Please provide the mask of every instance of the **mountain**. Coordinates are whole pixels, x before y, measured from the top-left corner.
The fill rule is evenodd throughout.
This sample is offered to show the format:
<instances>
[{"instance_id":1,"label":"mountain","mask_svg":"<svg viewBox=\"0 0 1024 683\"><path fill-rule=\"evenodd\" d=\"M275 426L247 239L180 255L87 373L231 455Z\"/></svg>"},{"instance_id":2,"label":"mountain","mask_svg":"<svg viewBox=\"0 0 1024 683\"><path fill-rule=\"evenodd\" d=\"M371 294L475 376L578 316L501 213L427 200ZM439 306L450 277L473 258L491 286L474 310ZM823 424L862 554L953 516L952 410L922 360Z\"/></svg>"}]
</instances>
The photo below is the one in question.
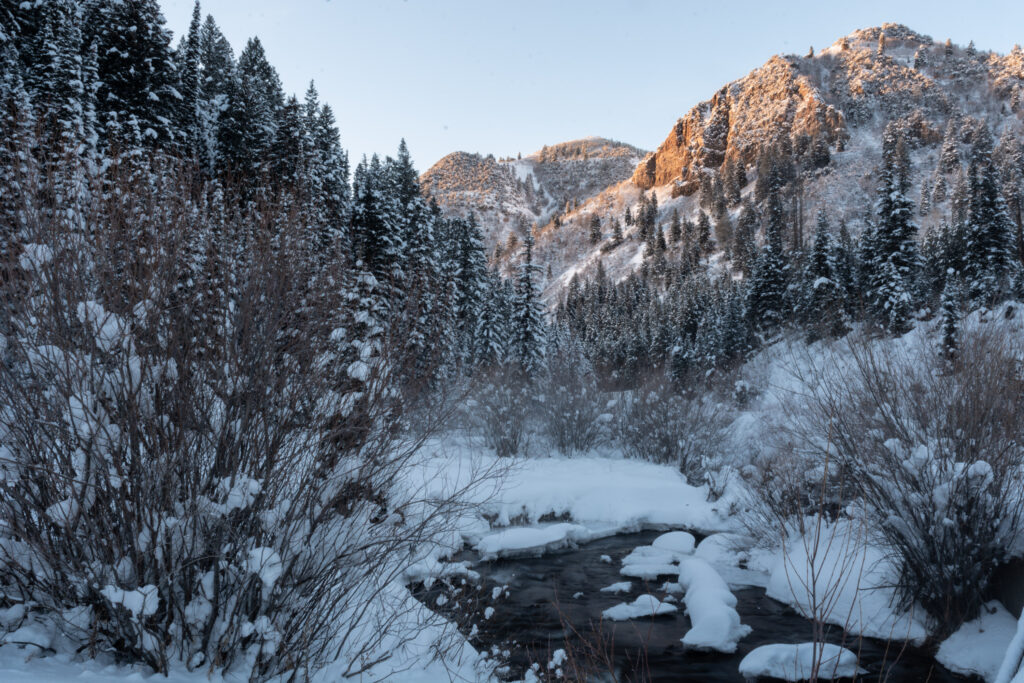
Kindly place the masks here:
<instances>
[{"instance_id":1,"label":"mountain","mask_svg":"<svg viewBox=\"0 0 1024 683\"><path fill-rule=\"evenodd\" d=\"M806 246L817 209L826 209L834 227L844 222L855 236L873 213L883 129L893 122L910 148L912 196L921 210L918 220L923 232L949 218L954 187L966 168L967 150L985 125L1001 146L1017 144L1012 137L1024 138L1024 53L1018 45L1007 56L936 41L899 24L886 24L853 32L823 50L802 55L776 55L744 77L726 85L675 122L661 146L638 162L629 175L579 194L590 197L576 205L555 202L531 217L544 224L537 229L536 257L551 277L545 289L549 302L554 302L574 275L594 273L598 263L616 280L642 267L649 255L635 228L626 228L623 241L612 241L611 221L624 219L627 208L635 212L642 192L658 198L658 225L664 229L673 210L684 220L695 221L702 210L715 222L735 226L743 199L756 205L763 200L762 182L769 168L783 168L786 212L791 231L786 243L793 248ZM706 261L728 271L725 243ZM597 244L590 243L590 226L596 215L604 230ZM441 187L446 170L440 164L427 173ZM668 245L668 260L682 258L683 245ZM463 196L451 196L448 207L471 205ZM511 167L517 162L493 162Z\"/></svg>"},{"instance_id":2,"label":"mountain","mask_svg":"<svg viewBox=\"0 0 1024 683\"><path fill-rule=\"evenodd\" d=\"M548 146L526 157L497 159L493 156L458 151L446 156L419 177L426 195L434 199L448 212L465 217L471 212L475 215L483 228L488 249L492 249L514 230L545 223L555 214L578 205L608 187L630 177L646 152L627 144L598 137L591 137Z\"/></svg>"}]
</instances>

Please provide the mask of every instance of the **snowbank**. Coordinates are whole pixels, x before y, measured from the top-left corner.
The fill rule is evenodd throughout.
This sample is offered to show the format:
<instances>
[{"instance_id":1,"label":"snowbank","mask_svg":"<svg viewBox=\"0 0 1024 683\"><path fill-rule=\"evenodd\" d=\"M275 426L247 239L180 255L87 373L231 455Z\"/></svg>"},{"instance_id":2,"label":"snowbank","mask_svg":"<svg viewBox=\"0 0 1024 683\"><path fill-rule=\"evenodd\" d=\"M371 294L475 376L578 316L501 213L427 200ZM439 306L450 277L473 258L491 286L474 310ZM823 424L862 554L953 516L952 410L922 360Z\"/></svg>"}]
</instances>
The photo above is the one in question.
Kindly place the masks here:
<instances>
[{"instance_id":1,"label":"snowbank","mask_svg":"<svg viewBox=\"0 0 1024 683\"><path fill-rule=\"evenodd\" d=\"M500 459L469 440L451 440L430 442L425 449L426 456L420 466L423 478L449 490L479 471L501 471L493 486L478 486L468 493L467 500L480 504L482 513L493 519L492 526L505 527L514 523L537 524L544 518L566 519L610 534L652 529L688 528L703 533L730 530L734 524L728 517L729 505L740 493L731 488L717 502L709 502L707 486L694 487L673 467L613 457L540 457L516 460Z\"/></svg>"},{"instance_id":2,"label":"snowbank","mask_svg":"<svg viewBox=\"0 0 1024 683\"><path fill-rule=\"evenodd\" d=\"M992 601L982 607L982 614L976 619L964 624L946 640L941 643L936 657L937 661L951 671L962 674L980 676L989 683L993 683L996 679L1004 653L1006 653L1017 631L1017 620L997 601Z\"/></svg>"},{"instance_id":3,"label":"snowbank","mask_svg":"<svg viewBox=\"0 0 1024 683\"><path fill-rule=\"evenodd\" d=\"M927 636L922 608L910 613L899 613L893 607L895 568L882 550L868 542L864 529L857 523L844 520L831 525L823 525L817 545L813 537L797 537L787 540L785 549L776 554L767 588L767 596L790 605L806 617L817 616L826 622L843 627L848 633L882 639L908 640L917 645L923 644Z\"/></svg>"},{"instance_id":4,"label":"snowbank","mask_svg":"<svg viewBox=\"0 0 1024 683\"><path fill-rule=\"evenodd\" d=\"M771 677L789 681L799 681L808 680L812 677L816 658L820 663L818 670L820 679L825 680L833 678L852 678L867 671L859 668L857 655L850 650L831 644L817 644L809 642L798 644L776 644L761 646L750 652L739 664L739 673L746 678Z\"/></svg>"},{"instance_id":5,"label":"snowbank","mask_svg":"<svg viewBox=\"0 0 1024 683\"><path fill-rule=\"evenodd\" d=\"M725 582L708 562L699 558L687 558L680 562L679 584L685 592L684 602L693 627L680 640L686 647L701 650L715 650L726 653L735 652L738 641L750 633L751 627L741 624L739 614L735 611L736 599Z\"/></svg>"},{"instance_id":6,"label":"snowbank","mask_svg":"<svg viewBox=\"0 0 1024 683\"><path fill-rule=\"evenodd\" d=\"M585 526L569 523L560 523L537 527L515 527L485 536L474 546L485 562L499 557L511 557L533 555L539 556L546 552L572 546L577 543L591 540L594 534Z\"/></svg>"}]
</instances>

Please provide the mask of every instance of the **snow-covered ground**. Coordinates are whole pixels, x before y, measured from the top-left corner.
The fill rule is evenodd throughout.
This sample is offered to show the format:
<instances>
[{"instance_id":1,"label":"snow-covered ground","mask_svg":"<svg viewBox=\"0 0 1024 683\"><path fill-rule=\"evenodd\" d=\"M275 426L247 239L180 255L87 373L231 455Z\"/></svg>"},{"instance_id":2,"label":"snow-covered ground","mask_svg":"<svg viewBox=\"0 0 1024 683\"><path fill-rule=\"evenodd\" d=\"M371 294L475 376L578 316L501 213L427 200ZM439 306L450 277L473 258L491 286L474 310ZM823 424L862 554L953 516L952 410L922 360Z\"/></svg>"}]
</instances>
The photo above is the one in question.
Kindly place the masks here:
<instances>
[{"instance_id":1,"label":"snow-covered ground","mask_svg":"<svg viewBox=\"0 0 1024 683\"><path fill-rule=\"evenodd\" d=\"M693 628L679 637L690 647L731 651L748 631L735 611L732 590L738 586L766 586L768 595L811 617L842 626L851 634L923 642L928 635L922 610L902 614L892 607L893 564L855 521L839 521L801 535L792 532L769 547L755 544L738 515L751 500L741 477L731 477L721 496L709 502L710 487L692 485L673 467L626 459L614 451L569 458L536 450L530 458L500 460L474 437L448 435L428 443L408 477L425 501L457 494L467 503L463 516L447 532L436 535L405 573L405 581L430 581L453 576L473 577L472 567L447 559L462 548L473 548L484 558L543 554L616 534L651 529L667 531L649 545L636 548L622 560L621 575L642 580L669 579L662 592L684 594L679 608L663 596L648 595L608 610L607 619L646 617L686 608ZM735 410L720 460L738 467L763 445L784 397L793 391L801 371L842 346L818 343L809 347L781 344L763 351L749 363L744 375L760 389L759 398L742 410ZM74 680L134 681L149 678L146 671L102 660L80 661L49 640L39 646L0 645L0 680L17 683ZM979 619L964 626L940 646L938 660L948 668L994 681L1003 655L1017 630L1016 618L997 603L991 603ZM444 662L434 661L432 646L446 626L442 623L395 650L393 659L371 671L366 680L387 677L400 683L456 679L483 680L488 674L475 650L454 632L455 655ZM743 662L746 670L798 676L805 670L807 654L796 646L774 646ZM928 341L929 327L923 324L902 339L876 342L908 348ZM229 680L178 668L171 669L170 681ZM396 586L414 613L429 614L402 586ZM610 586L593 586L607 593L629 592L633 586L626 580ZM845 652L836 652L841 667L856 666ZM988 320L1006 320L1005 309L988 313ZM45 640L47 634L29 634L22 642ZM982 315L975 314L966 326L982 325ZM1023 315L1006 323L1020 330ZM337 672L327 669L319 677L326 682ZM706 536L699 544L690 532Z\"/></svg>"}]
</instances>

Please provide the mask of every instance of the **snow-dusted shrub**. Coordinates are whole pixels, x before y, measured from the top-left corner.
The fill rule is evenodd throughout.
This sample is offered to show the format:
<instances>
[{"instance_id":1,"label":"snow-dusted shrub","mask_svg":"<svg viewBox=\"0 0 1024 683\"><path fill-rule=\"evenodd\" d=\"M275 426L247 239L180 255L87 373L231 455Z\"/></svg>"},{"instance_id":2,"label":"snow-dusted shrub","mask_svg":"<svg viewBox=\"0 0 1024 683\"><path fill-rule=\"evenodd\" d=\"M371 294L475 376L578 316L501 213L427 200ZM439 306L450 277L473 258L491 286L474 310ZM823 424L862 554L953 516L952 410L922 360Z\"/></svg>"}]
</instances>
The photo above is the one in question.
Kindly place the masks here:
<instances>
[{"instance_id":1,"label":"snow-dusted shrub","mask_svg":"<svg viewBox=\"0 0 1024 683\"><path fill-rule=\"evenodd\" d=\"M559 329L555 331L548 345L547 369L540 414L546 435L561 453L569 455L579 452L585 452L597 445L603 436L602 414L606 403L598 387L593 367L585 355L581 343Z\"/></svg>"},{"instance_id":2,"label":"snow-dusted shrub","mask_svg":"<svg viewBox=\"0 0 1024 683\"><path fill-rule=\"evenodd\" d=\"M500 367L491 370L481 381L476 394L476 418L488 447L492 448L499 457L506 457L519 454L526 442L526 425L531 398L528 385L515 368Z\"/></svg>"},{"instance_id":3,"label":"snow-dusted shrub","mask_svg":"<svg viewBox=\"0 0 1024 683\"><path fill-rule=\"evenodd\" d=\"M391 589L422 543L444 527L451 501L426 498L399 479L418 446L398 433L395 412L405 362L380 316L379 288L371 276L312 258L302 221L267 206L244 208L226 203L216 191L194 198L195 186L168 168L151 168L126 179L114 168L101 184L81 180L80 194L57 203L51 186L32 188L24 214L25 264L4 266L11 278L2 290L4 360L0 368L0 605L22 603L27 619L43 623L86 653L108 652L166 673L173 658L196 670L229 669L256 680L293 675L300 680L340 658L339 673L354 676L417 634L416 605Z\"/></svg>"},{"instance_id":4,"label":"snow-dusted shrub","mask_svg":"<svg viewBox=\"0 0 1024 683\"><path fill-rule=\"evenodd\" d=\"M723 426L718 410L698 395L692 396L682 394L666 378L657 378L635 391L624 395L618 406L615 435L628 456L658 463L677 465L682 473L692 480L697 482L702 464L716 454Z\"/></svg>"},{"instance_id":5,"label":"snow-dusted shrub","mask_svg":"<svg viewBox=\"0 0 1024 683\"><path fill-rule=\"evenodd\" d=\"M842 470L849 485L848 500L862 510L899 568L898 591L904 609L919 601L942 636L978 615L993 569L1008 558L1011 545L1020 532L1024 502L1021 473L1024 462L1024 378L1020 369L1024 351L1018 334L992 321L966 328L960 353L952 365L933 344L914 345L906 339L885 345L853 340L829 361L821 364L806 387L805 410L792 431L806 450Z\"/></svg>"}]
</instances>

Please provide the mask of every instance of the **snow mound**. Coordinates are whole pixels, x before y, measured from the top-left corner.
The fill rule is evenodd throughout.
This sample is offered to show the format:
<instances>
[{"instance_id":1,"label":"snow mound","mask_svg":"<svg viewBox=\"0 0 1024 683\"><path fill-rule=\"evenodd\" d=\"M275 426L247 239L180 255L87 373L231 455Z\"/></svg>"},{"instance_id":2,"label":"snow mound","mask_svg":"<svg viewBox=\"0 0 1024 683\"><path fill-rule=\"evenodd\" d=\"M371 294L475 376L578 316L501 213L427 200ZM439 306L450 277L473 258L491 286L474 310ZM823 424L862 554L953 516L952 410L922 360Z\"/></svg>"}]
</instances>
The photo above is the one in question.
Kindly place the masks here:
<instances>
[{"instance_id":1,"label":"snow mound","mask_svg":"<svg viewBox=\"0 0 1024 683\"><path fill-rule=\"evenodd\" d=\"M622 621L645 617L650 617L677 612L677 607L659 600L655 595L645 594L638 597L631 603L621 603L602 612L604 618L613 621Z\"/></svg>"},{"instance_id":2,"label":"snow mound","mask_svg":"<svg viewBox=\"0 0 1024 683\"><path fill-rule=\"evenodd\" d=\"M678 555L688 555L694 553L695 543L695 539L693 535L684 531L672 531L664 534L655 539L652 543L652 547L659 549L663 549Z\"/></svg>"},{"instance_id":3,"label":"snow mound","mask_svg":"<svg viewBox=\"0 0 1024 683\"><path fill-rule=\"evenodd\" d=\"M820 663L818 669L820 679L841 678L852 678L867 671L859 668L857 655L850 650L831 644L817 644L809 642L798 644L776 644L761 646L750 652L739 664L739 673L746 678L769 677L790 681L804 681L812 678L816 656Z\"/></svg>"},{"instance_id":4,"label":"snow mound","mask_svg":"<svg viewBox=\"0 0 1024 683\"><path fill-rule=\"evenodd\" d=\"M650 545L637 547L622 560L623 567L620 571L621 575L647 580L653 580L661 576L674 575L679 571L678 562L693 552L695 540L691 534L683 531L674 531L661 535Z\"/></svg>"},{"instance_id":5,"label":"snow mound","mask_svg":"<svg viewBox=\"0 0 1024 683\"><path fill-rule=\"evenodd\" d=\"M956 673L980 676L990 683L996 680L1003 655L1007 650L1017 630L1017 620L997 601L992 601L982 607L982 614L976 619L964 624L940 645L936 658L946 668Z\"/></svg>"},{"instance_id":6,"label":"snow mound","mask_svg":"<svg viewBox=\"0 0 1024 683\"><path fill-rule=\"evenodd\" d=\"M701 650L714 650L726 653L735 652L738 641L750 633L751 627L741 624L739 614L735 611L736 599L725 582L707 561L697 558L687 558L680 563L679 585L686 591L684 601L693 627L680 640L686 647Z\"/></svg>"}]
</instances>

